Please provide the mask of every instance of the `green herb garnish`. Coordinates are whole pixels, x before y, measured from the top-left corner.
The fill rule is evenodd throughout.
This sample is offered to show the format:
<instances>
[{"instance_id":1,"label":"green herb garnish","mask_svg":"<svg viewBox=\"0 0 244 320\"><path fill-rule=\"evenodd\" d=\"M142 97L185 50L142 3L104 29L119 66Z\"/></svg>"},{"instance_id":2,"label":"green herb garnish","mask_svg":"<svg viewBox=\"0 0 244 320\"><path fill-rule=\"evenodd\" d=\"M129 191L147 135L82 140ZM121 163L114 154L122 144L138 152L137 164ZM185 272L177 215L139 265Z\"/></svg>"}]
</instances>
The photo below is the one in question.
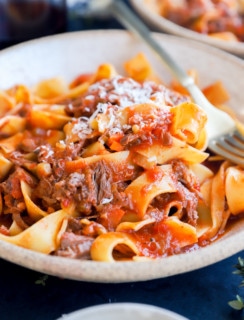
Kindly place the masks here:
<instances>
[{"instance_id":1,"label":"green herb garnish","mask_svg":"<svg viewBox=\"0 0 244 320\"><path fill-rule=\"evenodd\" d=\"M238 263L234 266L236 270L232 273L235 274L240 275L242 278L242 280L240 284L240 287L243 287L244 285L244 259L243 259L239 257L238 259ZM236 300L229 301L228 303L233 309L238 310L243 310L244 308L244 300L240 295L236 295Z\"/></svg>"},{"instance_id":2,"label":"green herb garnish","mask_svg":"<svg viewBox=\"0 0 244 320\"><path fill-rule=\"evenodd\" d=\"M39 279L35 281L35 285L36 284L44 286L46 285L46 282L48 278L48 275L42 275Z\"/></svg>"}]
</instances>

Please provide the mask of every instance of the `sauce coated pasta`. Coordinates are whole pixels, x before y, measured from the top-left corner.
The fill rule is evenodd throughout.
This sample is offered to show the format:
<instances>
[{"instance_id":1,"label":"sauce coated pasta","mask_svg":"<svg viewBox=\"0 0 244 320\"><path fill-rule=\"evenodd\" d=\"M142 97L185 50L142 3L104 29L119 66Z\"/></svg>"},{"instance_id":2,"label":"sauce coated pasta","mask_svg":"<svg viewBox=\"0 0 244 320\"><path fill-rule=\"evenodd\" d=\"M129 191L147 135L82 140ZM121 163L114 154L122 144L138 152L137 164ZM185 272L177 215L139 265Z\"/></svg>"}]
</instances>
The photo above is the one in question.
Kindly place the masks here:
<instances>
[{"instance_id":1,"label":"sauce coated pasta","mask_svg":"<svg viewBox=\"0 0 244 320\"><path fill-rule=\"evenodd\" d=\"M171 87L164 85L156 76L143 54L138 55L125 63L126 76L119 75L111 64L100 65L94 73L79 75L69 85L59 78L48 79L38 83L32 89L20 84L0 92L0 239L39 252L71 258L112 262L116 261L154 259L187 251L207 244L224 232L228 220L244 212L244 202L238 190L244 187L244 172L241 168L219 158L218 169L213 171L207 164L209 155L206 151L207 137L205 126L207 118L203 110L194 103L178 83L172 82ZM223 86L218 82L203 90L214 101L213 93L219 88L224 92Z\"/></svg>"}]
</instances>

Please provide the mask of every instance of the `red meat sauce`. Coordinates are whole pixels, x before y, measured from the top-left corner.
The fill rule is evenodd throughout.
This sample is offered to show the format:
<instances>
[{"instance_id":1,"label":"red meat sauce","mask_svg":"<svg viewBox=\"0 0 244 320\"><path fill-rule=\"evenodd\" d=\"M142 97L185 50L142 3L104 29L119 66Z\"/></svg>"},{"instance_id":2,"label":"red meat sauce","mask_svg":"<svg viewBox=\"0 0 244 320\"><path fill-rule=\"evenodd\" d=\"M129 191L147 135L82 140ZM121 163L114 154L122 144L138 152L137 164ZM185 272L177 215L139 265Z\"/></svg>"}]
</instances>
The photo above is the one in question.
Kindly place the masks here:
<instances>
[{"instance_id":1,"label":"red meat sauce","mask_svg":"<svg viewBox=\"0 0 244 320\"><path fill-rule=\"evenodd\" d=\"M54 143L60 132L29 127L23 133L23 138L14 151L7 155L13 166L9 174L0 184L0 191L2 196L3 208L0 218L2 225L0 232L8 235L8 228L13 220L23 228L27 228L33 223L27 213L25 204L20 185L21 179L32 187L32 199L41 209L51 213L74 203L78 212L78 218L70 218L67 229L61 239L60 248L53 254L82 259L90 259L90 247L96 237L105 230L114 231L118 225L128 213L133 212L133 205L125 192L127 186L143 172L143 168L136 164L121 165L119 172L117 167L102 160L77 168L74 173L67 170L66 163L80 158L85 148L93 142L101 140L105 141L115 132L119 132L121 144L125 150L131 150L140 144L150 145L155 139L160 141L164 145L171 145L171 137L167 130L172 120L168 108L188 100L188 97L179 94L163 86L151 82L139 83L125 77L116 77L112 79L103 80L91 85L85 94L74 100L65 101L67 114L73 118L71 122L75 128L78 139L74 142L69 142L68 138ZM164 206L173 201L178 201L182 203L182 220L195 226L197 217L196 207L199 197L199 185L195 178L191 175L183 162L176 160L171 162L178 191L173 195L160 195L155 198L150 205L147 213L148 217L156 218L156 222L142 229L133 235L138 241L138 246L143 254L153 258L178 252L179 248L176 240L168 241L167 231L161 222L165 218ZM101 113L110 109L114 112L123 108L142 103L148 103L156 106L165 105L166 112L156 108L155 114L136 114L131 111L128 125L119 127L115 117L110 127L100 136L89 127L89 119L96 113ZM49 166L50 172L42 176L36 174L36 166L41 163ZM156 179L158 173L157 168L152 168L147 172L151 179ZM132 127L135 123L140 127L137 133L133 132ZM87 219L92 223L88 224L81 223L82 219ZM108 147L105 142L105 148L110 152ZM24 113L28 118L28 110ZM174 208L171 213L174 214Z\"/></svg>"}]
</instances>

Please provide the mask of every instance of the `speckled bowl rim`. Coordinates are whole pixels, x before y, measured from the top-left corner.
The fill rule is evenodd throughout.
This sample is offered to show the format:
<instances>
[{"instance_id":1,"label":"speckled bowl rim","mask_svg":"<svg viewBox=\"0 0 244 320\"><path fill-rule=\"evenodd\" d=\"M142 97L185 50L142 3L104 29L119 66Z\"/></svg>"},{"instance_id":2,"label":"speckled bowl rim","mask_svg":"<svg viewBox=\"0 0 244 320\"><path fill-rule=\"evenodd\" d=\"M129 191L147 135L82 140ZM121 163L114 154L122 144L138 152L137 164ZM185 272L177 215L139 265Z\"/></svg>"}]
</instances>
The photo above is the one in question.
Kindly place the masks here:
<instances>
[{"instance_id":1,"label":"speckled bowl rim","mask_svg":"<svg viewBox=\"0 0 244 320\"><path fill-rule=\"evenodd\" d=\"M146 54L159 74L164 74L164 79L168 78L166 68L157 62L145 46L140 41L133 38L128 32L120 30L92 31L76 32L43 38L24 43L0 52L0 88L9 86L19 82L29 85L33 84L45 77L55 76L59 73L66 76L67 80L71 80L76 75L84 71L94 71L99 63L111 61L119 70L125 60L142 51ZM240 223L232 227L230 231L224 235L217 241L208 246L195 251L147 262L120 262L112 263L74 260L70 259L45 255L35 252L0 241L0 257L6 260L30 269L54 276L81 281L104 282L112 283L142 281L166 277L198 269L220 261L242 250L244 241L244 221L240 221ZM233 107L240 106L244 100L244 93L239 82L233 80L243 78L244 72L244 62L231 55L190 40L185 40L168 35L154 34L160 43L166 46L168 51L186 68L191 67L198 68L204 85L216 79L222 79L227 85L233 95L230 103ZM243 117L243 108L237 110Z\"/></svg>"},{"instance_id":2,"label":"speckled bowl rim","mask_svg":"<svg viewBox=\"0 0 244 320\"><path fill-rule=\"evenodd\" d=\"M149 9L146 4L142 4L143 0L129 0L131 4L134 9L149 26L156 28L155 30L182 37L202 42L209 45L213 46L226 51L230 53L234 54L240 57L244 57L244 42L232 42L210 37L206 35L198 33L182 27L168 20Z\"/></svg>"}]
</instances>

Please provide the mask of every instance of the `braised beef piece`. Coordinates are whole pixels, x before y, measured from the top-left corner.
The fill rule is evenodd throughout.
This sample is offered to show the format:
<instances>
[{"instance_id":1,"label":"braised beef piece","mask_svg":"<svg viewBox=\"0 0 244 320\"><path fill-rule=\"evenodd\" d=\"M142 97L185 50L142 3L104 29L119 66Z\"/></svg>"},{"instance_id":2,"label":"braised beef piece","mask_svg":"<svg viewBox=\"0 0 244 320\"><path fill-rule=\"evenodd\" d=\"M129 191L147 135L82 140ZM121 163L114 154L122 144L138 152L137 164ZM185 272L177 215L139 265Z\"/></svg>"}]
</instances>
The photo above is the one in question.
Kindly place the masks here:
<instances>
[{"instance_id":1,"label":"braised beef piece","mask_svg":"<svg viewBox=\"0 0 244 320\"><path fill-rule=\"evenodd\" d=\"M88 236L82 233L82 226L78 218L68 217L68 222L66 230L62 235L60 240L60 244L57 250L53 254L58 256L67 257L75 259L86 259L84 260L90 259L90 248L94 240L93 236Z\"/></svg>"},{"instance_id":2,"label":"braised beef piece","mask_svg":"<svg viewBox=\"0 0 244 320\"><path fill-rule=\"evenodd\" d=\"M36 179L24 169L16 165L15 169L8 177L5 181L0 183L0 192L2 196L2 214L9 218L9 222L10 226L14 220L18 226L24 230L30 226L33 222L30 217L26 213L26 207L24 198L21 189L21 181L25 182L32 187L35 187L36 183Z\"/></svg>"},{"instance_id":3,"label":"braised beef piece","mask_svg":"<svg viewBox=\"0 0 244 320\"><path fill-rule=\"evenodd\" d=\"M82 235L76 234L72 232L64 232L61 237L61 240L60 245L58 249L54 254L58 256L66 257L76 259L84 259L86 260L90 259L90 249L92 244L94 240L94 238Z\"/></svg>"},{"instance_id":4,"label":"braised beef piece","mask_svg":"<svg viewBox=\"0 0 244 320\"><path fill-rule=\"evenodd\" d=\"M179 201L182 205L183 214L182 220L196 227L197 217L198 219L197 206L199 201L200 193L200 187L198 182L196 178L189 170L184 162L179 160L174 160L170 162L172 164L173 170L177 182L177 191L173 193L169 193L158 195L152 202L152 206L158 208L162 210L170 203L174 201Z\"/></svg>"},{"instance_id":5,"label":"braised beef piece","mask_svg":"<svg viewBox=\"0 0 244 320\"><path fill-rule=\"evenodd\" d=\"M200 191L200 187L198 179L188 168L186 164L182 161L175 159L177 160L173 160L170 162L172 165L173 171L179 181L190 190L194 192L199 193Z\"/></svg>"},{"instance_id":6,"label":"braised beef piece","mask_svg":"<svg viewBox=\"0 0 244 320\"><path fill-rule=\"evenodd\" d=\"M3 199L3 213L5 214L9 213L14 214L19 214L23 212L26 208L25 203L21 189L20 182L20 181L24 181L29 185L33 187L36 185L36 179L30 174L25 170L22 168L17 166L13 172L5 181L0 183L0 192L2 193Z\"/></svg>"},{"instance_id":7,"label":"braised beef piece","mask_svg":"<svg viewBox=\"0 0 244 320\"><path fill-rule=\"evenodd\" d=\"M114 201L117 205L120 201L121 205L126 205L125 198L120 195L121 189L126 187L126 183L123 185L123 181L113 182L114 173L112 168L107 165L105 161L98 161L92 165L84 168L78 172L76 172L69 174L63 175L60 180L57 176L52 175L48 177L41 178L37 186L33 192L32 197L41 202L44 210L47 210L50 206L56 210L60 209L62 203L64 204L70 201L74 201L76 205L76 208L81 215L88 215L93 214L94 209L99 210L100 206L112 201ZM133 169L131 174L128 173L123 176L124 182L133 179L135 173Z\"/></svg>"}]
</instances>

